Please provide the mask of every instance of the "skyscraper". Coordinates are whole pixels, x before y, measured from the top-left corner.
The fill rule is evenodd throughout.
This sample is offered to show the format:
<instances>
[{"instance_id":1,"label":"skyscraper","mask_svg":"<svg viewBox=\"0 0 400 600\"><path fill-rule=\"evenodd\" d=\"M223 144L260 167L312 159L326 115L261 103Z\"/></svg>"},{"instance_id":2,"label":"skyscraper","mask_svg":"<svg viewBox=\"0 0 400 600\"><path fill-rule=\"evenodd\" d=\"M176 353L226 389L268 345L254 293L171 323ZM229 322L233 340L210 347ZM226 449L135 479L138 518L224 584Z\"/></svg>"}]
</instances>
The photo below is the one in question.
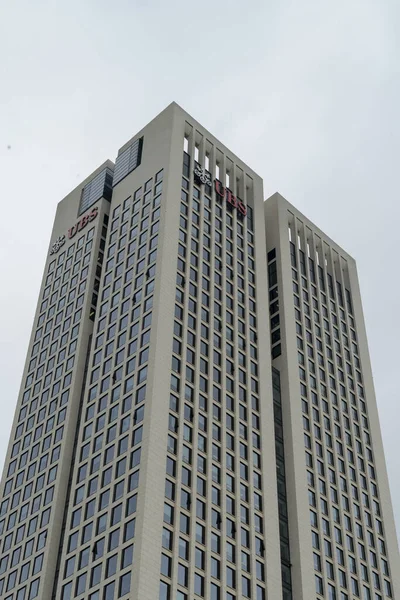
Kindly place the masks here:
<instances>
[{"instance_id":1,"label":"skyscraper","mask_svg":"<svg viewBox=\"0 0 400 600\"><path fill-rule=\"evenodd\" d=\"M174 102L120 149L115 163L105 162L58 205L0 491L0 596L6 600L107 600L135 598L141 600L272 600L351 599L382 600L398 595L398 552L354 261L278 194L263 203L262 179Z\"/></svg>"},{"instance_id":2,"label":"skyscraper","mask_svg":"<svg viewBox=\"0 0 400 600\"><path fill-rule=\"evenodd\" d=\"M291 569L294 597L311 598L380 600L400 597L398 573L398 549L380 431L355 261L327 236L283 198L277 193L265 202L270 318L274 397L281 397L286 481L289 500L288 504Z\"/></svg>"}]
</instances>

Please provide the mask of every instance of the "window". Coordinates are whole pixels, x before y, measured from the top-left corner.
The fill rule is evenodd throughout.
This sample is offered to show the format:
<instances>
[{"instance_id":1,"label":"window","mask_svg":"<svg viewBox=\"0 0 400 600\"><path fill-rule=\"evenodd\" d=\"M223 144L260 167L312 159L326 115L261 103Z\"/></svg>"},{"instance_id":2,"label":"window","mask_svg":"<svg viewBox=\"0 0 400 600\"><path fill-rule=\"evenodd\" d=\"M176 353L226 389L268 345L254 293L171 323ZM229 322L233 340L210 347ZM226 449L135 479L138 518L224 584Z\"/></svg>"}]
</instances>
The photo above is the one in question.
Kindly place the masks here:
<instances>
[{"instance_id":1,"label":"window","mask_svg":"<svg viewBox=\"0 0 400 600\"><path fill-rule=\"evenodd\" d=\"M135 531L135 519L131 519L133 520L129 521L125 524L124 531L124 537L123 541L125 542L134 537Z\"/></svg>"},{"instance_id":2,"label":"window","mask_svg":"<svg viewBox=\"0 0 400 600\"><path fill-rule=\"evenodd\" d=\"M119 583L119 587L118 596L120 598L126 594L130 592L130 584L131 574L127 573L120 577Z\"/></svg>"},{"instance_id":3,"label":"window","mask_svg":"<svg viewBox=\"0 0 400 600\"><path fill-rule=\"evenodd\" d=\"M243 576L242 577L242 595L246 598L250 598L251 596L251 588L250 581L247 577Z\"/></svg>"},{"instance_id":4,"label":"window","mask_svg":"<svg viewBox=\"0 0 400 600\"><path fill-rule=\"evenodd\" d=\"M168 556L162 553L161 558L161 568L160 570L161 574L167 577L171 577L171 567L172 559Z\"/></svg>"},{"instance_id":5,"label":"window","mask_svg":"<svg viewBox=\"0 0 400 600\"><path fill-rule=\"evenodd\" d=\"M162 581L160 583L159 600L171 600L170 597L170 585Z\"/></svg>"},{"instance_id":6,"label":"window","mask_svg":"<svg viewBox=\"0 0 400 600\"><path fill-rule=\"evenodd\" d=\"M322 595L323 593L323 582L321 577L317 576L315 576L315 581L316 591L317 593Z\"/></svg>"},{"instance_id":7,"label":"window","mask_svg":"<svg viewBox=\"0 0 400 600\"><path fill-rule=\"evenodd\" d=\"M68 583L62 587L62 593L61 600L70 600L71 596L72 587L72 583ZM33 598L35 597L33 596L29 596Z\"/></svg>"},{"instance_id":8,"label":"window","mask_svg":"<svg viewBox=\"0 0 400 600\"><path fill-rule=\"evenodd\" d=\"M78 577L76 581L75 594L76 596L80 594L84 593L86 585L86 572Z\"/></svg>"},{"instance_id":9,"label":"window","mask_svg":"<svg viewBox=\"0 0 400 600\"><path fill-rule=\"evenodd\" d=\"M117 563L117 554L114 554L114 555L107 559L106 568L106 578L110 577L116 573Z\"/></svg>"},{"instance_id":10,"label":"window","mask_svg":"<svg viewBox=\"0 0 400 600\"><path fill-rule=\"evenodd\" d=\"M200 595L198 596L204 597L204 577L196 573L195 572L194 583L194 590L195 594Z\"/></svg>"},{"instance_id":11,"label":"window","mask_svg":"<svg viewBox=\"0 0 400 600\"><path fill-rule=\"evenodd\" d=\"M103 600L114 600L115 583L114 581L105 586L103 596Z\"/></svg>"},{"instance_id":12,"label":"window","mask_svg":"<svg viewBox=\"0 0 400 600\"><path fill-rule=\"evenodd\" d=\"M101 574L102 566L101 564L93 568L92 568L91 572L90 583L90 587L92 587L100 583L101 578Z\"/></svg>"},{"instance_id":13,"label":"window","mask_svg":"<svg viewBox=\"0 0 400 600\"><path fill-rule=\"evenodd\" d=\"M235 589L236 587L236 574L235 570L229 567L227 567L226 572L226 580L227 586L232 588Z\"/></svg>"}]
</instances>

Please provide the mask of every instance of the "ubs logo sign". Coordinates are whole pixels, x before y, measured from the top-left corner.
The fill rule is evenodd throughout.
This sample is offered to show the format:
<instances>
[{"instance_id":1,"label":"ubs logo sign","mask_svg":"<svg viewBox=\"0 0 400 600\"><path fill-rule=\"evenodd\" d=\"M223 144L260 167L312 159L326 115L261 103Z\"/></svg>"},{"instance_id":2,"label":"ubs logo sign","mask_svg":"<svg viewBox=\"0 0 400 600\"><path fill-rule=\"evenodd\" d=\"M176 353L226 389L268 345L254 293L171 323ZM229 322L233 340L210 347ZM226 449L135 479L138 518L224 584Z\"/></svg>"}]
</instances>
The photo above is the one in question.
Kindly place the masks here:
<instances>
[{"instance_id":1,"label":"ubs logo sign","mask_svg":"<svg viewBox=\"0 0 400 600\"><path fill-rule=\"evenodd\" d=\"M65 235L62 235L55 241L51 248L50 255L52 255L58 252L61 247L65 244Z\"/></svg>"},{"instance_id":2,"label":"ubs logo sign","mask_svg":"<svg viewBox=\"0 0 400 600\"><path fill-rule=\"evenodd\" d=\"M86 215L83 216L81 220L68 230L68 237L69 239L73 238L76 234L78 232L85 228L89 222L93 221L97 216L98 212L98 207L94 207L91 212Z\"/></svg>"},{"instance_id":3,"label":"ubs logo sign","mask_svg":"<svg viewBox=\"0 0 400 600\"><path fill-rule=\"evenodd\" d=\"M98 213L98 207L94 207L91 212L83 216L74 226L69 229L67 233L68 239L73 238L77 233L85 228L89 222L93 221L97 217ZM50 251L50 255L57 253L61 247L65 244L66 240L66 235L62 235L54 242L52 246Z\"/></svg>"},{"instance_id":4,"label":"ubs logo sign","mask_svg":"<svg viewBox=\"0 0 400 600\"><path fill-rule=\"evenodd\" d=\"M200 183L205 185L212 186L212 181L210 177L206 171L197 165L194 171L195 180Z\"/></svg>"},{"instance_id":5,"label":"ubs logo sign","mask_svg":"<svg viewBox=\"0 0 400 600\"><path fill-rule=\"evenodd\" d=\"M245 216L247 213L247 209L245 205L237 198L236 198L228 188L224 188L219 180L215 179L215 187L216 195L223 199L233 207L236 208L239 214Z\"/></svg>"},{"instance_id":6,"label":"ubs logo sign","mask_svg":"<svg viewBox=\"0 0 400 600\"><path fill-rule=\"evenodd\" d=\"M246 216L247 212L246 204L243 204L241 200L234 196L229 188L224 188L220 180L216 179L214 181L216 195L221 199L225 200L229 205L237 210L239 216ZM210 176L206 170L197 165L195 166L194 173L195 183L199 184L197 185L203 184L212 187L212 181Z\"/></svg>"}]
</instances>

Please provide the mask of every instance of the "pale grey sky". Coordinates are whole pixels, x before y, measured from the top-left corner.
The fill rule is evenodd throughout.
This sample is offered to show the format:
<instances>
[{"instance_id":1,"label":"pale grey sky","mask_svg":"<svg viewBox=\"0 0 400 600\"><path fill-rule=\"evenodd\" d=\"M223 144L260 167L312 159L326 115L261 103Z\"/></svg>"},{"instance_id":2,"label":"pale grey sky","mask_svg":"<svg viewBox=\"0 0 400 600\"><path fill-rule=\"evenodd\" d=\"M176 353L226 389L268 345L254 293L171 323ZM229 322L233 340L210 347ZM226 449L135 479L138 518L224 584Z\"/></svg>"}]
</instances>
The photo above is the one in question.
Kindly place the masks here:
<instances>
[{"instance_id":1,"label":"pale grey sky","mask_svg":"<svg viewBox=\"0 0 400 600\"><path fill-rule=\"evenodd\" d=\"M398 0L338 0L334 3L318 0L266 0L170 1L120 0L114 3L97 0L59 2L38 0L0 1L0 149L2 192L2 213L0 221L0 372L1 378L0 465L4 459L56 205L58 201L107 158L114 160L119 147L174 99L263 177L266 197L277 190L357 259L382 430L398 532L400 528L400 456L398 437L399 396L398 385L400 322L398 314L400 287L398 276L399 166L400 127L398 114L400 103L400 5Z\"/></svg>"}]
</instances>

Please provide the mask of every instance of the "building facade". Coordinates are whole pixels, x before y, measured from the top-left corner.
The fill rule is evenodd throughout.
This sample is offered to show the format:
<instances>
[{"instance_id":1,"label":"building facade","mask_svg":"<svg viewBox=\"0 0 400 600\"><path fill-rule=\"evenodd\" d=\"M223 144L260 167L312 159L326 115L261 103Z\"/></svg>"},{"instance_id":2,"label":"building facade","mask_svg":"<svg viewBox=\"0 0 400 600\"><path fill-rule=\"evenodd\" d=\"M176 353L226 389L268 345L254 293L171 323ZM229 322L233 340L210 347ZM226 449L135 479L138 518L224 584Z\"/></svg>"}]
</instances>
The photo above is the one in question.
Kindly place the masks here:
<instances>
[{"instance_id":1,"label":"building facade","mask_svg":"<svg viewBox=\"0 0 400 600\"><path fill-rule=\"evenodd\" d=\"M115 163L105 162L58 205L0 490L0 597L9 600L113 600L119 598L147 600L311 600L388 599L399 593L397 545L354 261L277 194L264 204L261 178L174 102L120 149Z\"/></svg>"},{"instance_id":2,"label":"building facade","mask_svg":"<svg viewBox=\"0 0 400 600\"><path fill-rule=\"evenodd\" d=\"M282 419L286 466L291 569L294 597L309 598L381 600L400 597L398 570L398 547L382 444L355 261L280 195L276 194L265 202L271 338L274 384L279 385L282 402Z\"/></svg>"}]
</instances>

